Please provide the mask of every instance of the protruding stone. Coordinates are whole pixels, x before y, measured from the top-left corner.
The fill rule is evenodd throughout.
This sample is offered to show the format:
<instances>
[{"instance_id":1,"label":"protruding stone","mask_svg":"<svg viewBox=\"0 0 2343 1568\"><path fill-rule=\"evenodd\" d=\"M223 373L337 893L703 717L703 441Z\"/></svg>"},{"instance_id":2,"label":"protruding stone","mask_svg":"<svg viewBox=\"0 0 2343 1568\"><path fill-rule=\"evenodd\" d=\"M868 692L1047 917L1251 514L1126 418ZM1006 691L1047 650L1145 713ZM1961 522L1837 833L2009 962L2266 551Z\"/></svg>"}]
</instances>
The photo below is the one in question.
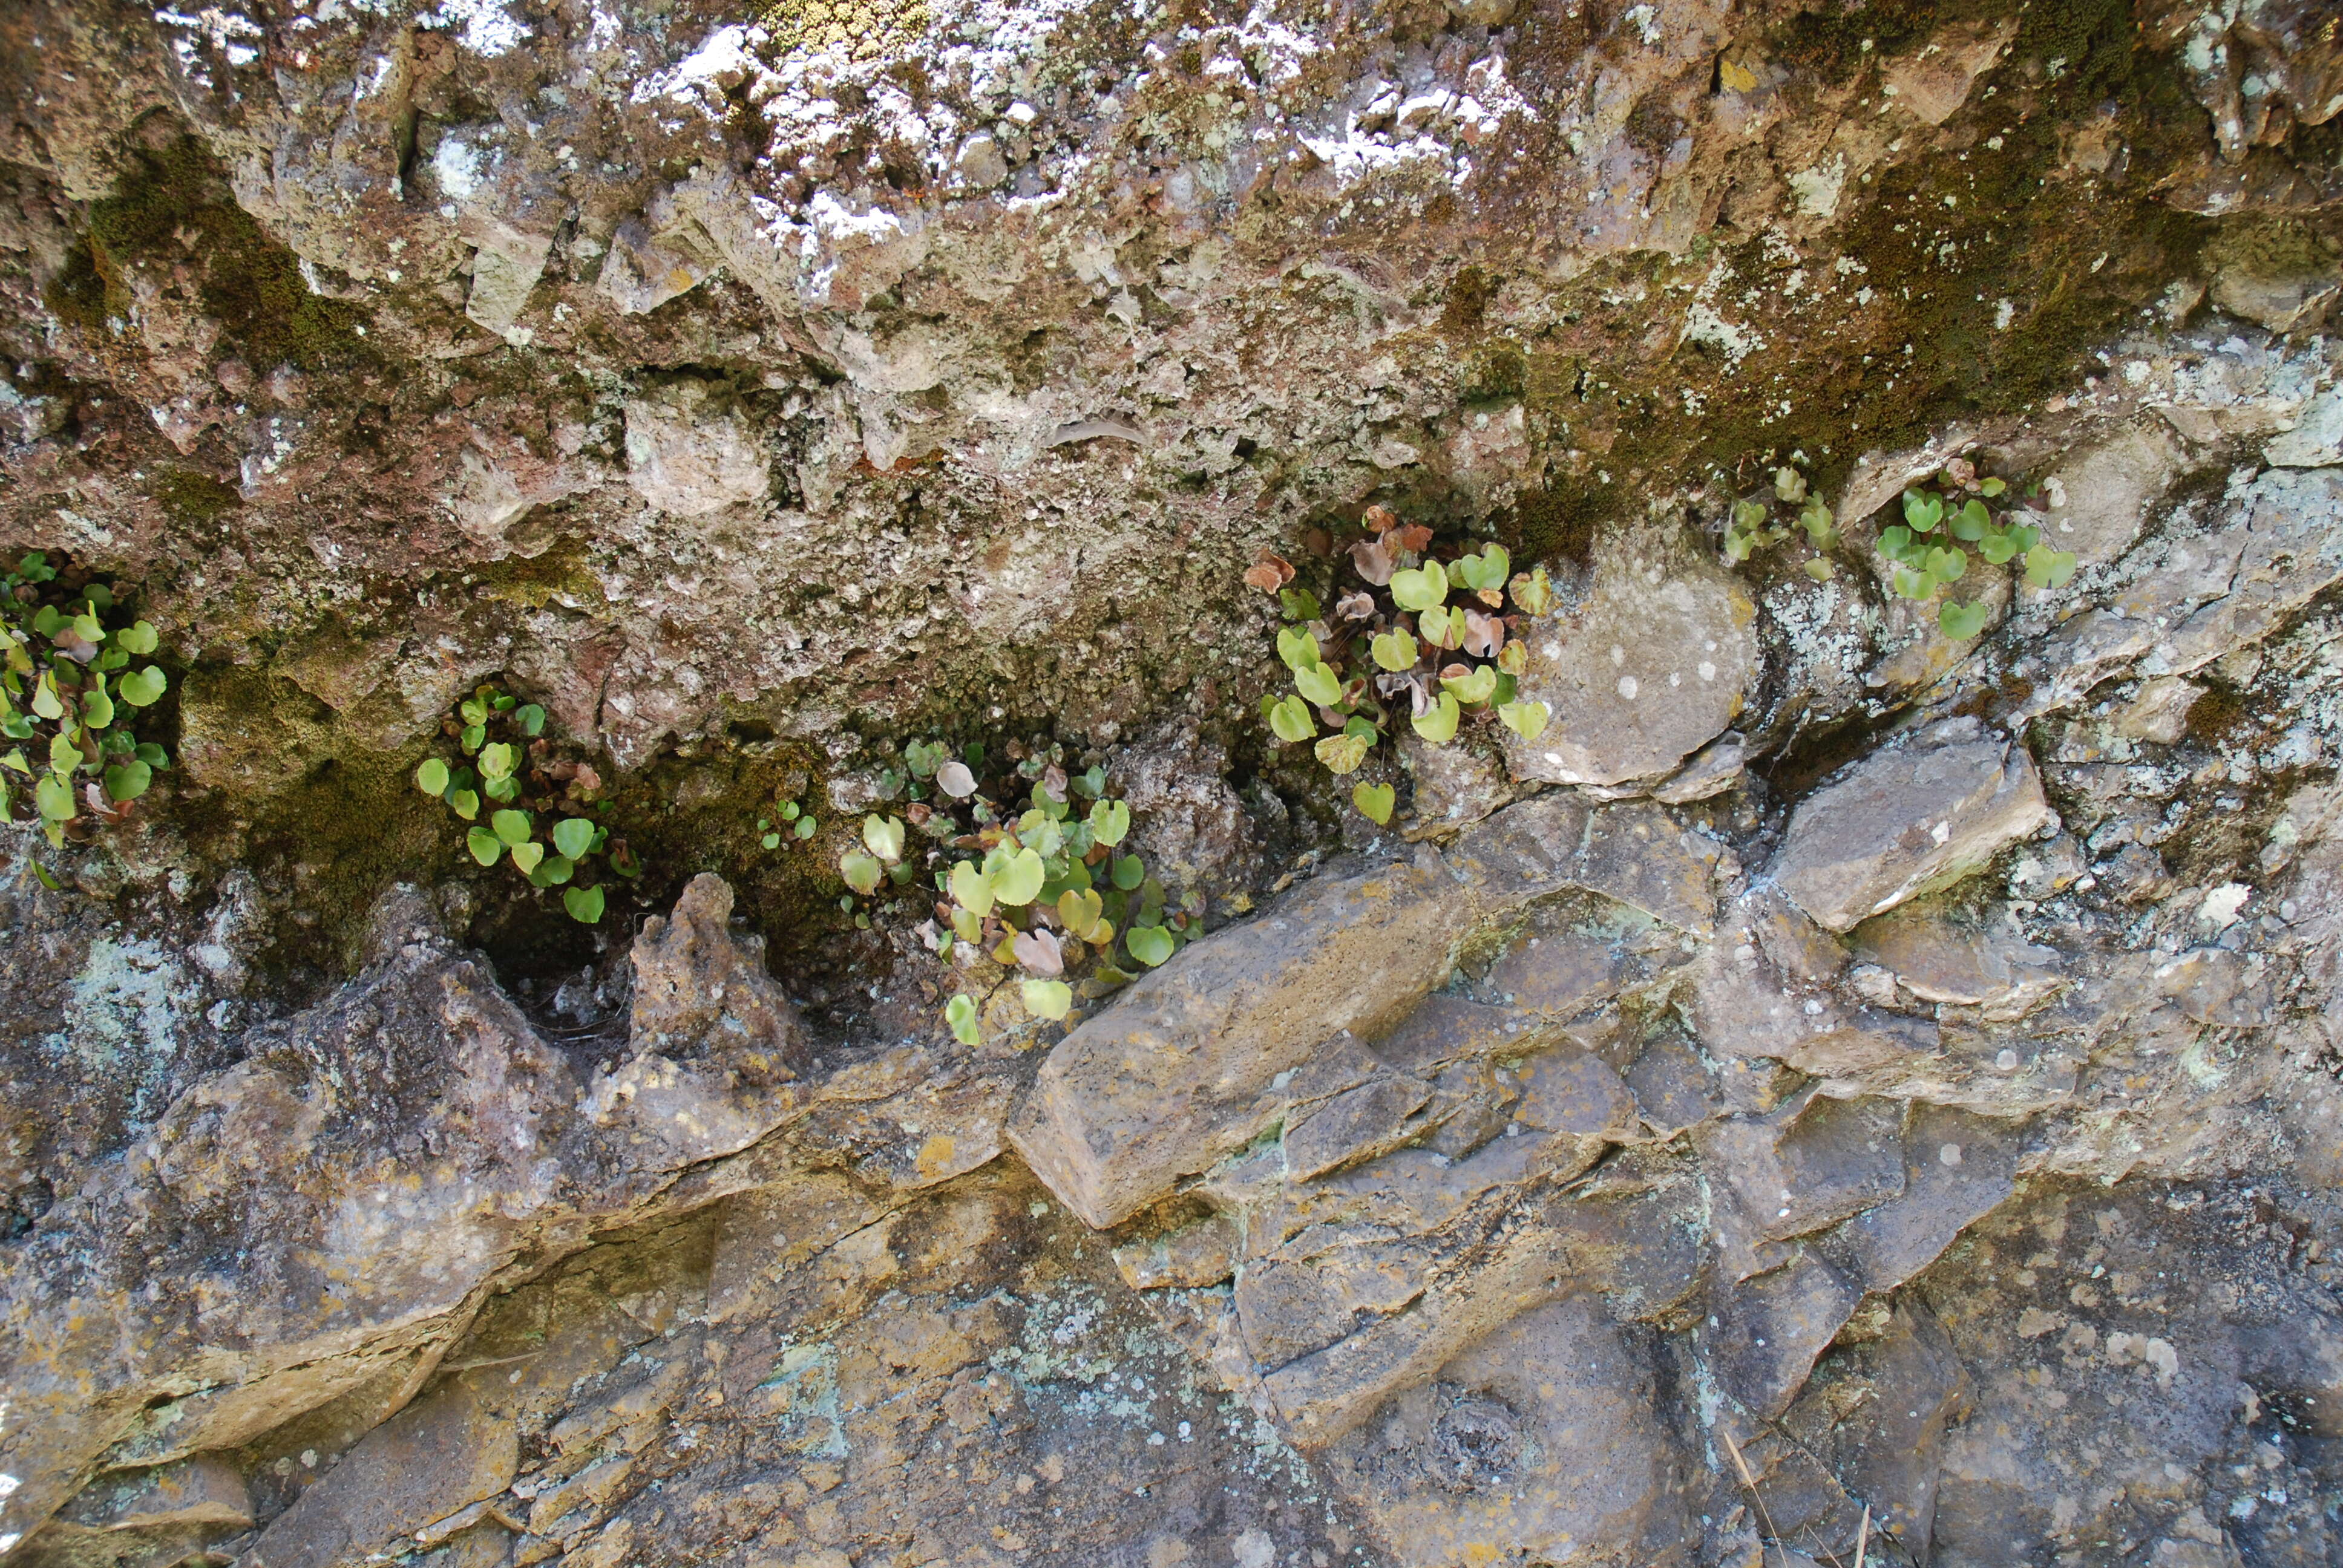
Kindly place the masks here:
<instances>
[{"instance_id":1,"label":"protruding stone","mask_svg":"<svg viewBox=\"0 0 2343 1568\"><path fill-rule=\"evenodd\" d=\"M1939 910L1926 904L1907 905L1862 924L1851 935L1855 954L1893 972L1904 987L1924 1001L1985 1007L2020 1017L2061 985L2056 950L2031 943L2006 930L1985 929L1951 920Z\"/></svg>"},{"instance_id":2,"label":"protruding stone","mask_svg":"<svg viewBox=\"0 0 2343 1568\"><path fill-rule=\"evenodd\" d=\"M1403 1563L1413 1568L1503 1559L1498 1552L1476 1553L1478 1543L1497 1543L1533 1561L1577 1562L1588 1543L1612 1543L1634 1562L1689 1561L1700 1539L1681 1484L1686 1459L1670 1425L1656 1417L1657 1380L1644 1335L1614 1322L1598 1299L1582 1294L1538 1306L1502 1325L1439 1369L1433 1378L1393 1397L1327 1456L1340 1484L1364 1503Z\"/></svg>"},{"instance_id":3,"label":"protruding stone","mask_svg":"<svg viewBox=\"0 0 2343 1568\"><path fill-rule=\"evenodd\" d=\"M203 1526L243 1527L254 1522L251 1500L242 1477L234 1466L216 1455L202 1455L189 1460L104 1478L82 1492L61 1516L69 1523L93 1529L121 1531Z\"/></svg>"},{"instance_id":4,"label":"protruding stone","mask_svg":"<svg viewBox=\"0 0 2343 1568\"><path fill-rule=\"evenodd\" d=\"M1926 891L1959 880L1986 864L2001 849L2042 829L2053 817L2030 757L2021 746L1986 733L1975 719L1939 723L1906 742L1870 755L1799 804L1771 869L1775 881L1824 928L1842 931Z\"/></svg>"},{"instance_id":5,"label":"protruding stone","mask_svg":"<svg viewBox=\"0 0 2343 1568\"><path fill-rule=\"evenodd\" d=\"M1654 528L1607 536L1598 549L1590 586L1583 600L1523 627L1529 665L1519 681L1522 700L1544 702L1552 713L1547 728L1534 742L1506 736L1507 760L1517 777L1558 783L1613 786L1663 776L1728 727L1739 713L1755 670L1755 606L1743 585L1681 532Z\"/></svg>"},{"instance_id":6,"label":"protruding stone","mask_svg":"<svg viewBox=\"0 0 2343 1568\"><path fill-rule=\"evenodd\" d=\"M1419 861L1311 885L1252 922L1211 935L1133 986L1120 1003L1074 1030L1056 1046L1011 1125L1010 1139L1045 1181L1090 1225L1111 1227L1161 1194L1181 1175L1200 1171L1256 1135L1279 1108L1262 1098L1279 1074L1298 1069L1320 1042L1348 1030L1365 1035L1389 1027L1444 973L1472 906L1435 855Z\"/></svg>"},{"instance_id":7,"label":"protruding stone","mask_svg":"<svg viewBox=\"0 0 2343 1568\"><path fill-rule=\"evenodd\" d=\"M584 1107L598 1124L624 1123L669 1147L678 1165L734 1152L759 1138L799 1102L793 1085L809 1065L809 1051L793 1009L763 969L759 939L738 939L728 927L734 897L729 885L704 872L689 883L671 917L647 920L633 949L634 992L630 1036L631 1059L594 1082Z\"/></svg>"},{"instance_id":8,"label":"protruding stone","mask_svg":"<svg viewBox=\"0 0 2343 1568\"><path fill-rule=\"evenodd\" d=\"M450 1516L466 1506L501 1492L511 1483L518 1466L518 1430L475 1392L470 1380L459 1377L366 1435L334 1471L302 1493L296 1503L270 1523L241 1560L251 1568L326 1568Z\"/></svg>"},{"instance_id":9,"label":"protruding stone","mask_svg":"<svg viewBox=\"0 0 2343 1568\"><path fill-rule=\"evenodd\" d=\"M764 498L769 485L769 457L763 445L728 407L715 384L687 377L626 402L626 445L631 486L651 505L680 518L698 518Z\"/></svg>"}]
</instances>

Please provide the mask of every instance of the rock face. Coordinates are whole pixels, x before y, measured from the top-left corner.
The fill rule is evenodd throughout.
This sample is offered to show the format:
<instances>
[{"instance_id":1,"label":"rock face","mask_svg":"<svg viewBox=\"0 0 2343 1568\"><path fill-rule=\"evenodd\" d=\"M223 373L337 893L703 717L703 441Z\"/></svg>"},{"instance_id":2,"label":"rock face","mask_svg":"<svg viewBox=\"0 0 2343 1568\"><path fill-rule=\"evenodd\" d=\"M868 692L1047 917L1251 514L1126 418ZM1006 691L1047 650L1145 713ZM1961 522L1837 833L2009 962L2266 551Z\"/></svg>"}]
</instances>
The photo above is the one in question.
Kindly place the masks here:
<instances>
[{"instance_id":1,"label":"rock face","mask_svg":"<svg viewBox=\"0 0 2343 1568\"><path fill-rule=\"evenodd\" d=\"M705 5L694 0L146 8L27 0L0 14L0 545L122 598L155 630L164 699L110 729L167 753L133 809L0 832L0 1560L45 1568L1453 1568L2335 1564L2343 1482L2343 40L2318 0L1968 5L1453 0L1443 5ZM1509 558L1464 630L1512 682L1442 744L1410 724L1420 677L1349 687L1312 723L1379 727L1355 774L1267 728L1283 629L1342 642L1350 542L1393 525L1440 560ZM1009 929L946 942L932 746L1020 783L950 847L976 853L1077 781L1121 799L1090 831L1091 890L1143 859L1120 908L1001 903ZM518 875L497 823L417 788L463 748L468 698L511 701L529 814L587 827L594 902ZM1897 594L1882 544L1911 485L1969 494L2058 554L1996 564L1970 522L1952 615ZM92 759L40 739L26 661L91 646L68 619L8 642L0 783ZM1062 1025L1018 982L1039 923L1075 989ZM1181 941L1159 966L1083 937L1162 910ZM900 828L910 850L871 894L852 861Z\"/></svg>"},{"instance_id":2,"label":"rock face","mask_svg":"<svg viewBox=\"0 0 2343 1568\"><path fill-rule=\"evenodd\" d=\"M1925 730L1906 743L1875 752L1798 805L1770 873L1774 880L1820 925L1841 931L1936 887L1956 881L1987 862L2003 849L2054 820L2031 758L2002 739L1986 736L1974 720L1952 720Z\"/></svg>"},{"instance_id":3,"label":"rock face","mask_svg":"<svg viewBox=\"0 0 2343 1568\"><path fill-rule=\"evenodd\" d=\"M1584 599L1523 630L1530 658L1519 686L1524 699L1546 702L1554 718L1535 741L1510 738L1507 755L1516 776L1563 784L1617 785L1659 778L1727 729L1741 711L1756 672L1755 609L1744 587L1689 540L1663 529L1606 538L1596 558Z\"/></svg>"}]
</instances>

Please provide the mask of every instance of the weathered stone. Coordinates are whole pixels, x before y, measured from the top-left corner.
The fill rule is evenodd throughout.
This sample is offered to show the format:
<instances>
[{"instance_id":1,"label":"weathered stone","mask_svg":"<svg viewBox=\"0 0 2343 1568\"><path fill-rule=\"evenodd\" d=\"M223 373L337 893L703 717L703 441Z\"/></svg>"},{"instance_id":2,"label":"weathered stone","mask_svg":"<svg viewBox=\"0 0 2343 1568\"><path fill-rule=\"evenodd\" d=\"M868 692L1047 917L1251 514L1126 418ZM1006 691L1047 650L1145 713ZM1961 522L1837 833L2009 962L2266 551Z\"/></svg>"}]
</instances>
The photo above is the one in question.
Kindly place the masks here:
<instances>
[{"instance_id":1,"label":"weathered stone","mask_svg":"<svg viewBox=\"0 0 2343 1568\"><path fill-rule=\"evenodd\" d=\"M1844 1255L1867 1291L1884 1292L1896 1290L1933 1262L1966 1226L1993 1211L2011 1193L2021 1142L2008 1126L1944 1106L1914 1106L1901 1133L1903 1180L1898 1193L1849 1221L1839 1232Z\"/></svg>"},{"instance_id":2,"label":"weathered stone","mask_svg":"<svg viewBox=\"0 0 2343 1568\"><path fill-rule=\"evenodd\" d=\"M1392 1543L1397 1563L1419 1568L1497 1559L1507 1551L1561 1563L1598 1541L1634 1561L1667 1561L1691 1552L1699 1534L1684 1496L1687 1462L1680 1435L1655 1414L1655 1376L1646 1336L1612 1322L1596 1299L1574 1294L1512 1319L1440 1367L1432 1380L1393 1399L1326 1456L1338 1484L1362 1503Z\"/></svg>"},{"instance_id":3,"label":"weathered stone","mask_svg":"<svg viewBox=\"0 0 2343 1568\"><path fill-rule=\"evenodd\" d=\"M1151 1241L1118 1247L1113 1254L1119 1270L1132 1289L1197 1288L1213 1285L1228 1279L1234 1269L1240 1239L1235 1229L1226 1219L1215 1214Z\"/></svg>"},{"instance_id":4,"label":"weathered stone","mask_svg":"<svg viewBox=\"0 0 2343 1568\"><path fill-rule=\"evenodd\" d=\"M2343 508L2343 468L2304 469L2273 469L2258 479L2243 499L2241 522L2228 531L2223 546L2236 548L2236 566L2215 598L2159 638L2142 667L2149 674L2187 675L2236 648L2261 640L2282 620L2343 578L2343 535L2333 525Z\"/></svg>"},{"instance_id":5,"label":"weathered stone","mask_svg":"<svg viewBox=\"0 0 2343 1568\"><path fill-rule=\"evenodd\" d=\"M2057 951L2027 942L2007 931L1957 925L1926 904L1912 904L1864 922L1850 933L1850 944L1857 956L1890 970L1907 990L1923 1000L1983 1007L2011 1016L2021 1016L2061 986Z\"/></svg>"},{"instance_id":6,"label":"weathered stone","mask_svg":"<svg viewBox=\"0 0 2343 1568\"><path fill-rule=\"evenodd\" d=\"M2343 387L2325 391L2304 407L2292 428L2268 441L2264 447L2264 458L2275 467L2316 467L2343 465Z\"/></svg>"},{"instance_id":7,"label":"weathered stone","mask_svg":"<svg viewBox=\"0 0 2343 1568\"><path fill-rule=\"evenodd\" d=\"M518 1434L468 1378L458 1377L367 1434L335 1472L313 1486L264 1530L244 1557L255 1568L327 1568L367 1547L405 1536L505 1490L517 1473Z\"/></svg>"},{"instance_id":8,"label":"weathered stone","mask_svg":"<svg viewBox=\"0 0 2343 1568\"><path fill-rule=\"evenodd\" d=\"M709 383L686 377L628 401L626 407L626 445L630 483L647 503L680 518L699 518L764 498L769 482L769 459L761 443L725 406L721 393Z\"/></svg>"},{"instance_id":9,"label":"weathered stone","mask_svg":"<svg viewBox=\"0 0 2343 1568\"><path fill-rule=\"evenodd\" d=\"M186 1525L241 1528L254 1523L250 1494L238 1470L217 1456L206 1455L103 1479L82 1492L60 1517L84 1527L114 1531L158 1529Z\"/></svg>"},{"instance_id":10,"label":"weathered stone","mask_svg":"<svg viewBox=\"0 0 2343 1568\"><path fill-rule=\"evenodd\" d=\"M1584 600L1523 628L1530 661L1519 685L1523 699L1545 702L1552 712L1549 726L1534 743L1508 735L1505 753L1514 776L1564 784L1620 785L1664 774L1726 729L1739 713L1755 670L1755 606L1736 579L1718 568L1711 555L1665 530L1644 528L1604 537Z\"/></svg>"},{"instance_id":11,"label":"weathered stone","mask_svg":"<svg viewBox=\"0 0 2343 1568\"><path fill-rule=\"evenodd\" d=\"M583 1108L600 1124L622 1124L667 1146L679 1165L737 1151L766 1133L801 1101L793 1085L809 1065L809 1050L794 1010L763 970L760 941L738 938L728 928L733 892L721 879L704 873L688 886L670 917L647 920L634 945L630 1059L592 1084Z\"/></svg>"},{"instance_id":12,"label":"weathered stone","mask_svg":"<svg viewBox=\"0 0 2343 1568\"><path fill-rule=\"evenodd\" d=\"M1815 1251L1799 1249L1785 1266L1725 1287L1711 1296L1711 1311L1721 1326L1711 1332L1717 1373L1726 1391L1761 1421L1778 1418L1802 1388L1816 1356L1828 1345L1861 1299L1862 1292Z\"/></svg>"},{"instance_id":13,"label":"weathered stone","mask_svg":"<svg viewBox=\"0 0 2343 1568\"><path fill-rule=\"evenodd\" d=\"M2081 566L2098 566L2116 559L2127 550L2149 518L2150 511L2185 467L2185 455L2161 423L2140 422L2125 426L2106 439L2068 457L2052 477L2058 482L2048 493L2049 505L2040 526L2043 539L2054 548L2074 553Z\"/></svg>"},{"instance_id":14,"label":"weathered stone","mask_svg":"<svg viewBox=\"0 0 2343 1568\"><path fill-rule=\"evenodd\" d=\"M1117 1005L1075 1030L1055 1047L1008 1130L1011 1142L1059 1195L1091 1224L1112 1225L1160 1194L1179 1175L1196 1172L1255 1135L1273 1111L1260 1101L1275 1076L1299 1066L1319 1042L1349 1029L1369 1033L1388 1027L1444 972L1467 903L1436 856L1306 888L1253 921L1205 938L1173 964L1143 977Z\"/></svg>"},{"instance_id":15,"label":"weathered stone","mask_svg":"<svg viewBox=\"0 0 2343 1568\"><path fill-rule=\"evenodd\" d=\"M1871 1508L1874 1536L1890 1535L1918 1556L1930 1551L1936 1487L1946 1429L1967 1412L1973 1394L1970 1380L1935 1315L1916 1301L1898 1300L1883 1334L1838 1352L1818 1372L1817 1383L1785 1417L1785 1423L1831 1459L1834 1469Z\"/></svg>"},{"instance_id":16,"label":"weathered stone","mask_svg":"<svg viewBox=\"0 0 2343 1568\"><path fill-rule=\"evenodd\" d=\"M1975 720L1949 720L1865 759L1800 803L1769 871L1775 881L1824 928L1841 931L1921 893L1948 885L1978 869L2005 846L2034 833L2053 819L2036 770L2024 748L1986 734Z\"/></svg>"}]
</instances>

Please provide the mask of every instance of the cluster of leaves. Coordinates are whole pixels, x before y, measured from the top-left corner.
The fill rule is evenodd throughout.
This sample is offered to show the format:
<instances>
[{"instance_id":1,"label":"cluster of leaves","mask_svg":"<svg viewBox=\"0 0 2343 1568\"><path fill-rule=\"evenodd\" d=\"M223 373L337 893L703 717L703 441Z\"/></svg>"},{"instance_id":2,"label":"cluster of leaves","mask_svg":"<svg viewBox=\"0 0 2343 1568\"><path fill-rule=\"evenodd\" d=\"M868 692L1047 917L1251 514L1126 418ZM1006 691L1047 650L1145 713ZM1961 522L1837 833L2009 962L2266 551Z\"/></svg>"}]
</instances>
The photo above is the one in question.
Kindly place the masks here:
<instances>
[{"instance_id":1,"label":"cluster of leaves","mask_svg":"<svg viewBox=\"0 0 2343 1568\"><path fill-rule=\"evenodd\" d=\"M1103 997L1202 935L1202 900L1192 895L1177 907L1137 854L1121 851L1132 824L1129 806L1113 795L1103 766L1069 773L1062 748L1007 747L1001 772L989 776L982 746L955 753L941 743L918 740L906 747L903 766L881 776L881 798L905 802L900 813L870 813L862 819L860 846L842 854L839 869L848 886L867 898L924 879L933 885L933 920L921 925L921 937L945 960L964 944L1021 973L1021 997L1029 1016L1055 1021L1069 1016L1077 996ZM950 999L944 1016L955 1037L972 1046L979 1040L977 1003L965 991Z\"/></svg>"},{"instance_id":2,"label":"cluster of leaves","mask_svg":"<svg viewBox=\"0 0 2343 1568\"><path fill-rule=\"evenodd\" d=\"M1454 739L1462 724L1501 724L1529 741L1543 732L1551 716L1545 703L1517 700L1516 679L1527 668L1527 648L1519 638L1523 618L1551 610L1555 596L1543 568L1513 575L1507 551L1496 543L1443 560L1431 557L1432 529L1402 522L1385 508L1370 507L1363 518L1365 537L1351 544L1345 555L1358 586L1340 588L1331 616L1312 592L1294 587L1292 564L1267 553L1244 575L1249 585L1277 595L1287 624L1278 634L1278 650L1294 682L1292 694L1262 699L1262 715L1281 742L1312 745L1315 758L1337 777L1355 772L1403 714L1423 741L1442 746ZM1389 820L1394 804L1392 786L1362 782L1353 789L1354 807L1379 826Z\"/></svg>"},{"instance_id":3,"label":"cluster of leaves","mask_svg":"<svg viewBox=\"0 0 2343 1568\"><path fill-rule=\"evenodd\" d=\"M1825 553L1837 542L1838 535L1832 508L1819 498L1809 494L1806 477L1795 467L1783 467L1775 469L1770 492L1736 499L1727 520L1722 546L1727 563L1745 561L1757 552L1790 539L1795 528L1802 528L1814 553L1804 562L1804 570L1817 581L1829 582L1835 575L1835 565Z\"/></svg>"},{"instance_id":4,"label":"cluster of leaves","mask_svg":"<svg viewBox=\"0 0 2343 1568\"><path fill-rule=\"evenodd\" d=\"M164 671L151 662L134 669L133 663L157 651L156 628L142 618L126 626L112 588L103 581L67 584L42 552L27 553L0 581L0 821L37 820L53 847L89 837L97 825L123 822L170 759L159 744L136 739L131 729L135 714L160 700L169 685Z\"/></svg>"},{"instance_id":5,"label":"cluster of leaves","mask_svg":"<svg viewBox=\"0 0 2343 1568\"><path fill-rule=\"evenodd\" d=\"M1903 523L1882 530L1878 548L1893 567L1892 582L1896 595L1923 604L1966 576L1970 547L1991 568L2020 560L2026 581L2043 590L2063 586L2076 571L2076 556L2041 543L2038 528L1996 515L1989 504L2006 494L2007 483L1999 477L1979 476L1966 459L1956 459L1937 477L1935 488L1908 487L1902 497ZM1946 635L1959 641L1978 636L1986 622L1986 608L1976 598L1965 603L1946 597L1939 608L1938 624Z\"/></svg>"},{"instance_id":6,"label":"cluster of leaves","mask_svg":"<svg viewBox=\"0 0 2343 1568\"><path fill-rule=\"evenodd\" d=\"M527 704L490 685L482 685L458 704L441 728L460 751L460 760L426 758L414 779L421 791L440 799L468 826L467 849L483 868L506 861L538 890L561 888L564 909L578 922L597 924L606 910L607 888L585 878L598 854L610 873L631 880L642 871L624 839L612 837L607 825L588 814L607 811L598 774L588 762L558 756L545 731L548 715L538 704Z\"/></svg>"},{"instance_id":7,"label":"cluster of leaves","mask_svg":"<svg viewBox=\"0 0 2343 1568\"><path fill-rule=\"evenodd\" d=\"M762 847L769 850L779 849L786 841L811 839L819 830L819 821L809 809L794 799L783 799L776 807L771 816L758 818L757 824Z\"/></svg>"}]
</instances>

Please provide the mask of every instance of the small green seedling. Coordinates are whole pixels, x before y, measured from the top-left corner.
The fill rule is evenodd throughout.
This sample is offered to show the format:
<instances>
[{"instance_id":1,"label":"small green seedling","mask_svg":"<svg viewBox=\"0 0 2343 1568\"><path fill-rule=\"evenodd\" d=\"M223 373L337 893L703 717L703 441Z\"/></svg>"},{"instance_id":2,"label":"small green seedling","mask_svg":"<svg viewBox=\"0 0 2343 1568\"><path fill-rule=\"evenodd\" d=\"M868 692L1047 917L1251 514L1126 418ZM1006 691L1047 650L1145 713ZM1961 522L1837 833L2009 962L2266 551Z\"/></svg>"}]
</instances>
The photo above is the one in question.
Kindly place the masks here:
<instances>
[{"instance_id":1,"label":"small green seedling","mask_svg":"<svg viewBox=\"0 0 2343 1568\"><path fill-rule=\"evenodd\" d=\"M129 620L111 584L58 569L43 552L31 552L0 578L0 820L36 824L54 849L88 839L101 827L125 823L171 759L160 743L138 740L134 731L139 713L159 702L170 687L168 678L157 664L132 669L132 662L159 650L160 634L148 620Z\"/></svg>"}]
</instances>

